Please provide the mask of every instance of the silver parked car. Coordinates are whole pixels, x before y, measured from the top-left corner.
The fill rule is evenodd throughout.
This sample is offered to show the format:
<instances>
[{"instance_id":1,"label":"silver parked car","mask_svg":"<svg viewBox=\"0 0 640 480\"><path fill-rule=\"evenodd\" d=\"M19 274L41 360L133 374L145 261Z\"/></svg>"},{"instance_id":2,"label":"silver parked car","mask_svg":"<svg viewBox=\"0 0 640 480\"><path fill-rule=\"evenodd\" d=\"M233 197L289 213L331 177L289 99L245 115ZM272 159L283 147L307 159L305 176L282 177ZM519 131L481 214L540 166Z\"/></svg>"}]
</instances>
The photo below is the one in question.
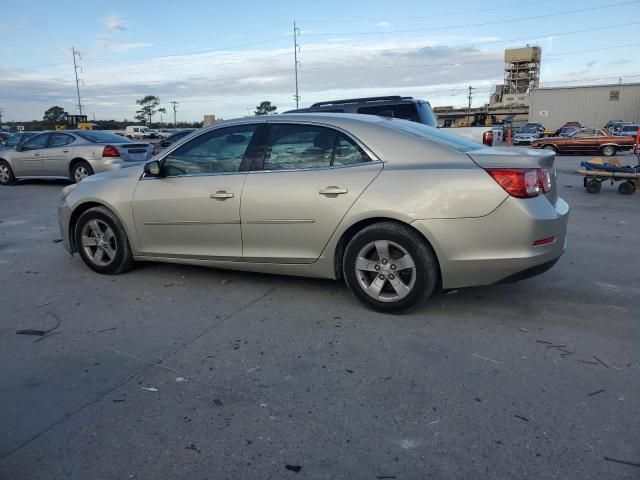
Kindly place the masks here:
<instances>
[{"instance_id":1,"label":"silver parked car","mask_svg":"<svg viewBox=\"0 0 640 480\"><path fill-rule=\"evenodd\" d=\"M49 131L38 134L10 149L0 151L0 184L5 185L10 184L21 178L48 177L69 178L73 181L77 182L92 174L143 163L151 158L153 151L153 145L146 143L137 143L119 135L101 131L77 130L73 131Z\"/></svg>"},{"instance_id":2,"label":"silver parked car","mask_svg":"<svg viewBox=\"0 0 640 480\"><path fill-rule=\"evenodd\" d=\"M514 281L541 273L551 267L564 252L569 206L557 195L553 152L503 150L482 145L432 127L404 120L365 115L304 113L232 120L198 131L173 145L145 165L91 177L64 188L58 214L65 248L77 253L92 270L105 274L118 274L132 268L134 261L158 261L215 266L222 268L345 280L352 292L367 305L382 311L403 311L429 297L437 286L447 289Z\"/></svg>"}]
</instances>

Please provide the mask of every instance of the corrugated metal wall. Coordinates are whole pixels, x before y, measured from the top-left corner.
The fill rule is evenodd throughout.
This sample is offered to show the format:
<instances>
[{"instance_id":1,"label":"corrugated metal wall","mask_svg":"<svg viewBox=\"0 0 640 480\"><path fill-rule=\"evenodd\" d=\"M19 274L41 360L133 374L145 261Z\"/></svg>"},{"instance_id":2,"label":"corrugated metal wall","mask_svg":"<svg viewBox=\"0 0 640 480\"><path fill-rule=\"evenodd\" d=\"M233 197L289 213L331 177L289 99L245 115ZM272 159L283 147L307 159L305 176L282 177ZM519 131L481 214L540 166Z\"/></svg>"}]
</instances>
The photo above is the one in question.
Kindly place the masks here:
<instances>
[{"instance_id":1,"label":"corrugated metal wall","mask_svg":"<svg viewBox=\"0 0 640 480\"><path fill-rule=\"evenodd\" d=\"M620 120L640 123L640 84L610 85L582 87L534 89L531 93L530 100L529 121L542 123L548 131L560 128L566 121L578 121L584 126L601 128L610 120ZM618 101L614 99L618 91Z\"/></svg>"}]
</instances>

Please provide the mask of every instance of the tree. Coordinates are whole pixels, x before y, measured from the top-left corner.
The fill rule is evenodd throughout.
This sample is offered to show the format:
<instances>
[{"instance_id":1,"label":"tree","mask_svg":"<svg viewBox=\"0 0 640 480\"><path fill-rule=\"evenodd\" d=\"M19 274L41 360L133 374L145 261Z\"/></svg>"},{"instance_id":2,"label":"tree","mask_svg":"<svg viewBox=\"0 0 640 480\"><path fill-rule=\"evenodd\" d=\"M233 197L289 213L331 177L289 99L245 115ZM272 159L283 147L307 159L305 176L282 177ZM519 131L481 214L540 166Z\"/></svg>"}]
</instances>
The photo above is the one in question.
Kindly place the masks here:
<instances>
[{"instance_id":1,"label":"tree","mask_svg":"<svg viewBox=\"0 0 640 480\"><path fill-rule=\"evenodd\" d=\"M67 114L62 107L54 106L45 111L43 118L43 121L52 127L59 123L63 122L64 119Z\"/></svg>"},{"instance_id":2,"label":"tree","mask_svg":"<svg viewBox=\"0 0 640 480\"><path fill-rule=\"evenodd\" d=\"M148 95L136 100L136 104L140 106L140 109L136 111L136 119L142 122L152 122L152 117L157 113L166 113L166 108L158 108L160 101L159 96Z\"/></svg>"},{"instance_id":3,"label":"tree","mask_svg":"<svg viewBox=\"0 0 640 480\"><path fill-rule=\"evenodd\" d=\"M270 101L263 101L257 106L255 112L254 110L254 115L258 116L260 115L264 115L275 114L278 106L272 105Z\"/></svg>"}]
</instances>

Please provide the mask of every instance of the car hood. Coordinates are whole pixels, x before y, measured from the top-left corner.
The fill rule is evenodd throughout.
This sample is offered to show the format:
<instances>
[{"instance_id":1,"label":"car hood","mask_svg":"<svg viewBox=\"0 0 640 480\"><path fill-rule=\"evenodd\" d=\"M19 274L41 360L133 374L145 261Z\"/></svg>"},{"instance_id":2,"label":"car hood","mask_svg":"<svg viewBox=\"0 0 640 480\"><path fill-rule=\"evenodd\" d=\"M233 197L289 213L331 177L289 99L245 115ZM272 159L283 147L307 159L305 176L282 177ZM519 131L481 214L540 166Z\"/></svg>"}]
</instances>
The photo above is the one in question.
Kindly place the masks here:
<instances>
[{"instance_id":1,"label":"car hood","mask_svg":"<svg viewBox=\"0 0 640 480\"><path fill-rule=\"evenodd\" d=\"M126 178L136 177L138 178L142 176L144 162L139 162L133 163L133 162L123 166L121 169L104 172L89 176L82 180L82 183L110 181Z\"/></svg>"}]
</instances>

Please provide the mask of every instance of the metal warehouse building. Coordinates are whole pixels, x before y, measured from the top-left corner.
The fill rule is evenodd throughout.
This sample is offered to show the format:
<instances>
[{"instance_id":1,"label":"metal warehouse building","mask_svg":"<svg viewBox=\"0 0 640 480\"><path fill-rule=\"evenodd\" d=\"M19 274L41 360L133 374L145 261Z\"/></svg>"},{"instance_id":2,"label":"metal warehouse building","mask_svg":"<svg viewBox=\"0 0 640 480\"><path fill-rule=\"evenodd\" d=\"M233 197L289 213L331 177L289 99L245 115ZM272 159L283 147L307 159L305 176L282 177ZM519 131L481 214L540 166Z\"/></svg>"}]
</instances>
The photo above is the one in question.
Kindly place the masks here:
<instances>
[{"instance_id":1,"label":"metal warehouse building","mask_svg":"<svg viewBox=\"0 0 640 480\"><path fill-rule=\"evenodd\" d=\"M577 86L554 88L537 88L530 91L529 121L542 123L547 130L557 130L569 121L578 121L584 126L602 128L609 120L619 120L640 123L640 83L620 84L585 86Z\"/></svg>"}]
</instances>

